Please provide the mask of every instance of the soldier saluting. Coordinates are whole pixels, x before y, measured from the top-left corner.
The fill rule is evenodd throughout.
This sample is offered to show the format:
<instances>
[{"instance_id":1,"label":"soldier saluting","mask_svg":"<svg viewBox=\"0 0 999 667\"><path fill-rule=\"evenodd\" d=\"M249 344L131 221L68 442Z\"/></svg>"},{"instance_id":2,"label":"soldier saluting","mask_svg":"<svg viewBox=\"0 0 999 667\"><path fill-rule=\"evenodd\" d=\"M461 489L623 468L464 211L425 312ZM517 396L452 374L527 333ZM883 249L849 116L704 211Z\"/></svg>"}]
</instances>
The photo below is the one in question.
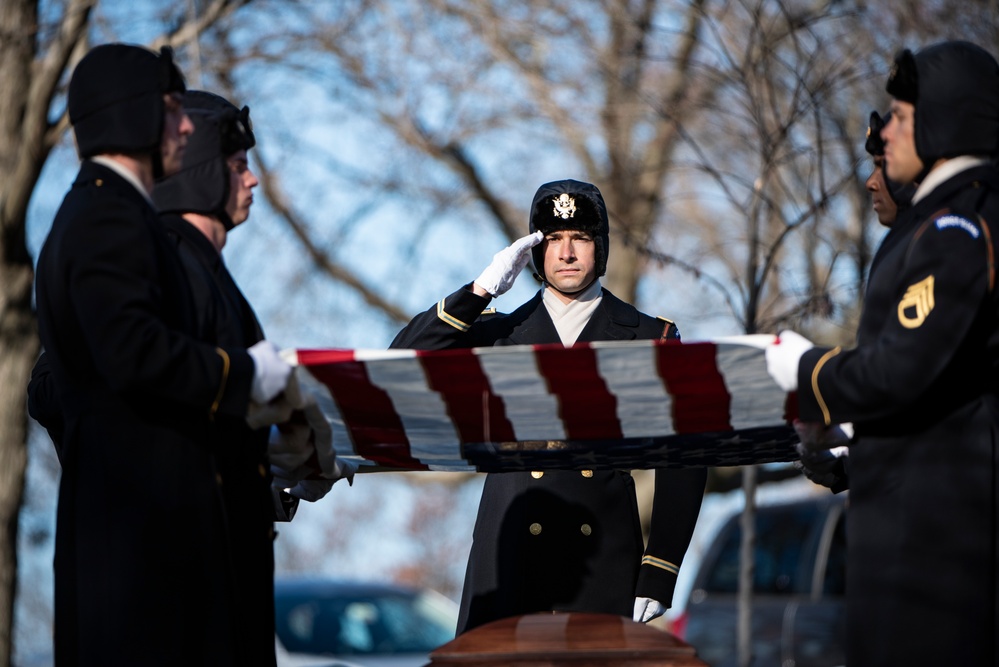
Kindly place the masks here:
<instances>
[{"instance_id":1,"label":"soldier saluting","mask_svg":"<svg viewBox=\"0 0 999 667\"><path fill-rule=\"evenodd\" d=\"M679 568L699 513L706 479L705 469L656 470L654 506L648 548L644 548L633 478L628 470L547 470L487 474L479 507L461 600L458 633L504 617L540 611L569 611L618 614L644 622L660 615L670 606ZM532 344L644 339L679 339L679 331L671 321L647 316L601 287L599 279L605 272L609 247L608 215L602 195L596 186L570 179L543 184L532 199L529 234L498 253L481 275L414 319L392 341L395 348L439 349ZM532 255L544 285L537 295L509 314L481 316L492 298L507 292Z\"/></svg>"}]
</instances>

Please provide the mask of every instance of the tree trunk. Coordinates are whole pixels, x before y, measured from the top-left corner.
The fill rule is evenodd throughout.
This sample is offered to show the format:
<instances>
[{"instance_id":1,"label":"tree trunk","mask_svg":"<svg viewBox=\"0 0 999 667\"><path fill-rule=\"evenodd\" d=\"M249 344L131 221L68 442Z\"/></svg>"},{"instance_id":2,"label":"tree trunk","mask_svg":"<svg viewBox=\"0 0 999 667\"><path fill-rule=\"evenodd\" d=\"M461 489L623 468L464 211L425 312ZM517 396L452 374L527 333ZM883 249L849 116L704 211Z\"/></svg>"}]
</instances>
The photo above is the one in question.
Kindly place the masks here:
<instances>
[{"instance_id":1,"label":"tree trunk","mask_svg":"<svg viewBox=\"0 0 999 667\"><path fill-rule=\"evenodd\" d=\"M0 267L0 520L4 529L0 532L0 667L10 666L12 647L13 610L16 590L18 517L23 494L27 459L27 417L25 389L32 365L39 352L35 324L31 309L32 266L29 262L3 263Z\"/></svg>"},{"instance_id":2,"label":"tree trunk","mask_svg":"<svg viewBox=\"0 0 999 667\"><path fill-rule=\"evenodd\" d=\"M0 102L0 526L0 667L9 667L13 651L13 617L17 578L17 542L19 513L24 489L27 458L27 433L26 384L38 351L37 333L32 308L33 265L25 243L25 213L28 196L20 186L33 156L24 156L23 121L27 100L28 81L34 56L37 25L37 6L33 0L4 0L0 5L0 26L5 27L0 47L0 77L7 91Z\"/></svg>"}]
</instances>

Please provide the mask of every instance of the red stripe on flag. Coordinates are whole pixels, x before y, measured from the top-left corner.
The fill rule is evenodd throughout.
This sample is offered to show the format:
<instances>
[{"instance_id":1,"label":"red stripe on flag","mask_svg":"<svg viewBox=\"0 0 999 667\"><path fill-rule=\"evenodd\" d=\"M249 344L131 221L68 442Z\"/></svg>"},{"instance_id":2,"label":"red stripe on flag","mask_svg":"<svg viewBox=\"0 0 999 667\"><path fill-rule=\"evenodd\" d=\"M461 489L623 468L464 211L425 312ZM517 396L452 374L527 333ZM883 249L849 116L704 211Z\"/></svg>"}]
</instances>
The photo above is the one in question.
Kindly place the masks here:
<instances>
[{"instance_id":1,"label":"red stripe on flag","mask_svg":"<svg viewBox=\"0 0 999 667\"><path fill-rule=\"evenodd\" d=\"M408 439L401 421L387 393L370 382L364 362L352 361L352 356L341 356L340 360L328 359L326 363L314 365L307 364L312 375L329 388L344 420L357 454L368 460L388 466L409 469L425 470L429 467L411 456ZM299 352L299 363L303 365L303 356Z\"/></svg>"},{"instance_id":2,"label":"red stripe on flag","mask_svg":"<svg viewBox=\"0 0 999 667\"><path fill-rule=\"evenodd\" d=\"M658 346L657 353L658 369L672 398L673 418L675 431L679 434L731 431L730 411L731 397L716 363L716 344L685 345L678 343L665 343Z\"/></svg>"},{"instance_id":3,"label":"red stripe on flag","mask_svg":"<svg viewBox=\"0 0 999 667\"><path fill-rule=\"evenodd\" d=\"M343 361L354 361L354 350L348 349L297 349L296 354L299 364L305 366L311 366L319 364L336 363Z\"/></svg>"},{"instance_id":4,"label":"red stripe on flag","mask_svg":"<svg viewBox=\"0 0 999 667\"><path fill-rule=\"evenodd\" d=\"M547 382L550 390L559 400L559 411L568 439L615 439L624 437L617 415L617 399L608 389L605 382L598 372L598 364L595 350L589 344L567 348L556 346L535 346L535 354L540 372Z\"/></svg>"},{"instance_id":5,"label":"red stripe on flag","mask_svg":"<svg viewBox=\"0 0 999 667\"><path fill-rule=\"evenodd\" d=\"M491 391L490 383L479 362L479 357L467 349L430 352L417 351L430 388L439 393L446 406L460 439L464 443L512 441L516 439L513 427L507 417L502 399Z\"/></svg>"}]
</instances>

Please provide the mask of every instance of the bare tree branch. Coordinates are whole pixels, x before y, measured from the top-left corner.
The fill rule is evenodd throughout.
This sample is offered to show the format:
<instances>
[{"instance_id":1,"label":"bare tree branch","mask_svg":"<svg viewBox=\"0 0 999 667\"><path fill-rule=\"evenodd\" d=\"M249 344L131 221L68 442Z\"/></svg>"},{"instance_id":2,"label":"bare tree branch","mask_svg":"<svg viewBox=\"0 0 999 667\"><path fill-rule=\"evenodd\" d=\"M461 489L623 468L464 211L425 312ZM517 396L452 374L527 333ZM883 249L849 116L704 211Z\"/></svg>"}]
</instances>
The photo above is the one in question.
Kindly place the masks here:
<instances>
[{"instance_id":1,"label":"bare tree branch","mask_svg":"<svg viewBox=\"0 0 999 667\"><path fill-rule=\"evenodd\" d=\"M278 179L271 171L258 151L255 155L255 162L260 173L260 180L264 193L272 206L290 227L316 265L325 273L334 279L345 284L361 295L368 304L386 314L399 323L407 323L412 316L396 305L388 302L375 291L358 279L354 273L335 262L316 244L308 230L307 224L298 217L289 205L278 184Z\"/></svg>"}]
</instances>

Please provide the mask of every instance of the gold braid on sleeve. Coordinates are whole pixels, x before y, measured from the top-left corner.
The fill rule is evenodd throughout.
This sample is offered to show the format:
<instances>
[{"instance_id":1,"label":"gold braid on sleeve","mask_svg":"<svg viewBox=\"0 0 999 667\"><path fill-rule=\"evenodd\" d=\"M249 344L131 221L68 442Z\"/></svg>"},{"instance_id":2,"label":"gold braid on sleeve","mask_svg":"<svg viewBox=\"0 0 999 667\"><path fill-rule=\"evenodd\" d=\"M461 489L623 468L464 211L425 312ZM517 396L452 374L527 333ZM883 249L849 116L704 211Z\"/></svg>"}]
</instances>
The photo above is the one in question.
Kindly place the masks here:
<instances>
[{"instance_id":1,"label":"gold braid on sleeve","mask_svg":"<svg viewBox=\"0 0 999 667\"><path fill-rule=\"evenodd\" d=\"M215 351L221 358L223 363L222 374L217 394L210 408L209 417L213 419L218 409L226 388L231 363L228 353L220 347L216 347Z\"/></svg>"}]
</instances>

